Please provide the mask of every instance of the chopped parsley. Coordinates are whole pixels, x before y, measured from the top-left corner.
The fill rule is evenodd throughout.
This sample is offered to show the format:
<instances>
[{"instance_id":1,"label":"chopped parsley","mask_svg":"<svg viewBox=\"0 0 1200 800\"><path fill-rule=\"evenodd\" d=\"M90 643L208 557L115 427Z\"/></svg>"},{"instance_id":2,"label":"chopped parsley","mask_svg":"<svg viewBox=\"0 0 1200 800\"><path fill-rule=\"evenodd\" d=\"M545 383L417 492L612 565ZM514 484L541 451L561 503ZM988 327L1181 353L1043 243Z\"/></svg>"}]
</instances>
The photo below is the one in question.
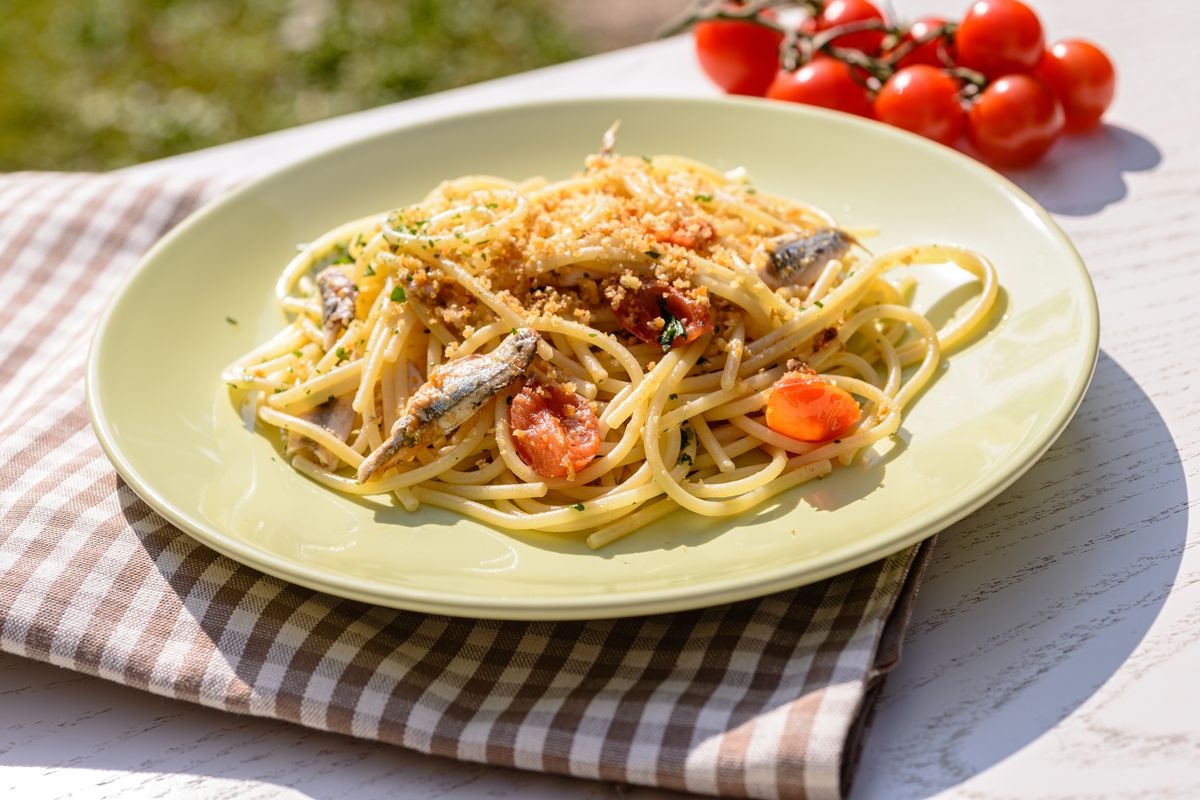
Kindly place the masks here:
<instances>
[{"instance_id":1,"label":"chopped parsley","mask_svg":"<svg viewBox=\"0 0 1200 800\"><path fill-rule=\"evenodd\" d=\"M819 300L815 300L813 304L817 307L819 308L823 308L824 304Z\"/></svg>"},{"instance_id":2,"label":"chopped parsley","mask_svg":"<svg viewBox=\"0 0 1200 800\"><path fill-rule=\"evenodd\" d=\"M677 464L685 464L692 465L693 461L691 456L685 452L679 455L677 462Z\"/></svg>"},{"instance_id":3,"label":"chopped parsley","mask_svg":"<svg viewBox=\"0 0 1200 800\"><path fill-rule=\"evenodd\" d=\"M589 338L593 338L597 336L597 333L593 332L588 334Z\"/></svg>"},{"instance_id":4,"label":"chopped parsley","mask_svg":"<svg viewBox=\"0 0 1200 800\"><path fill-rule=\"evenodd\" d=\"M681 450L686 449L693 442L693 431L688 427L681 428L681 442L680 446Z\"/></svg>"},{"instance_id":5,"label":"chopped parsley","mask_svg":"<svg viewBox=\"0 0 1200 800\"><path fill-rule=\"evenodd\" d=\"M347 354L344 347L339 346L335 352L336 357L340 361L347 359Z\"/></svg>"},{"instance_id":6,"label":"chopped parsley","mask_svg":"<svg viewBox=\"0 0 1200 800\"><path fill-rule=\"evenodd\" d=\"M517 329L516 327L512 327L510 332L512 336L517 334Z\"/></svg>"},{"instance_id":7,"label":"chopped parsley","mask_svg":"<svg viewBox=\"0 0 1200 800\"><path fill-rule=\"evenodd\" d=\"M756 188L752 187L747 187L746 192L748 194L756 194L757 192Z\"/></svg>"},{"instance_id":8,"label":"chopped parsley","mask_svg":"<svg viewBox=\"0 0 1200 800\"><path fill-rule=\"evenodd\" d=\"M406 294L404 288L400 286L395 286L390 295L390 299L394 302L405 302L406 298Z\"/></svg>"},{"instance_id":9,"label":"chopped parsley","mask_svg":"<svg viewBox=\"0 0 1200 800\"><path fill-rule=\"evenodd\" d=\"M497 203L491 202L493 203L487 203L485 207L489 209L495 209L499 206L498 205Z\"/></svg>"},{"instance_id":10,"label":"chopped parsley","mask_svg":"<svg viewBox=\"0 0 1200 800\"><path fill-rule=\"evenodd\" d=\"M662 317L666 321L659 339L663 352L669 352L676 338L686 335L686 329L683 323L666 309L664 304L662 304Z\"/></svg>"},{"instance_id":11,"label":"chopped parsley","mask_svg":"<svg viewBox=\"0 0 1200 800\"><path fill-rule=\"evenodd\" d=\"M653 259L657 259L660 258L661 254L660 252L653 250L644 251L644 254Z\"/></svg>"},{"instance_id":12,"label":"chopped parsley","mask_svg":"<svg viewBox=\"0 0 1200 800\"><path fill-rule=\"evenodd\" d=\"M230 325L234 325L234 326L238 325L238 320L230 316L226 316L225 321Z\"/></svg>"},{"instance_id":13,"label":"chopped parsley","mask_svg":"<svg viewBox=\"0 0 1200 800\"><path fill-rule=\"evenodd\" d=\"M292 354L297 357L301 357L303 354L301 350L294 350Z\"/></svg>"},{"instance_id":14,"label":"chopped parsley","mask_svg":"<svg viewBox=\"0 0 1200 800\"><path fill-rule=\"evenodd\" d=\"M580 503L573 504L569 507L577 511L585 511L585 506L582 502L578 502Z\"/></svg>"},{"instance_id":15,"label":"chopped parsley","mask_svg":"<svg viewBox=\"0 0 1200 800\"><path fill-rule=\"evenodd\" d=\"M694 200L701 202L707 203L712 202L714 198L712 194L698 194L694 196Z\"/></svg>"},{"instance_id":16,"label":"chopped parsley","mask_svg":"<svg viewBox=\"0 0 1200 800\"><path fill-rule=\"evenodd\" d=\"M367 265L364 271L364 277L370 277L375 275L376 273L372 265Z\"/></svg>"}]
</instances>

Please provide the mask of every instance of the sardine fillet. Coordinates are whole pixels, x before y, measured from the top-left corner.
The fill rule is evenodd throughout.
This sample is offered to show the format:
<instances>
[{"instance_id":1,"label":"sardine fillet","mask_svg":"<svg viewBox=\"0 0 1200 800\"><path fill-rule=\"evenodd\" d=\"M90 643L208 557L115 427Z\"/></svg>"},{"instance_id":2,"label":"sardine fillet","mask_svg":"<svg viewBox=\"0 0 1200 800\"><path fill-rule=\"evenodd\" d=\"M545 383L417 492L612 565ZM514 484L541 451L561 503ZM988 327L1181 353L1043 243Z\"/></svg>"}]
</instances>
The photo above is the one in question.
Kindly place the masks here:
<instances>
[{"instance_id":1,"label":"sardine fillet","mask_svg":"<svg viewBox=\"0 0 1200 800\"><path fill-rule=\"evenodd\" d=\"M522 376L532 363L541 336L531 328L521 328L505 338L493 352L484 355L472 354L434 368L428 379L409 400L393 427L387 440L367 457L358 470L358 480L362 482L402 461L411 459L416 449L450 433L472 417L492 398Z\"/></svg>"}]
</instances>

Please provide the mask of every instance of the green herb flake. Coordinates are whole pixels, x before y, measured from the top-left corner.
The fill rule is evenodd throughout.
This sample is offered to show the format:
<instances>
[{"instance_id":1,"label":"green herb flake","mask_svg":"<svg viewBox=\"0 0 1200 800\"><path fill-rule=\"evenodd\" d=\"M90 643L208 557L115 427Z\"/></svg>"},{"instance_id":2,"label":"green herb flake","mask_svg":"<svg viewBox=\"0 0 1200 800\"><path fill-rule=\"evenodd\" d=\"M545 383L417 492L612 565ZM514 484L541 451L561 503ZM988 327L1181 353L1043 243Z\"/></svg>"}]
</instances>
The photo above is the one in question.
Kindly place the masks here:
<instances>
[{"instance_id":1,"label":"green herb flake","mask_svg":"<svg viewBox=\"0 0 1200 800\"><path fill-rule=\"evenodd\" d=\"M569 507L577 511L585 511L585 505L581 502L572 505Z\"/></svg>"},{"instance_id":2,"label":"green herb flake","mask_svg":"<svg viewBox=\"0 0 1200 800\"><path fill-rule=\"evenodd\" d=\"M400 286L395 286L390 295L391 302L405 302L406 298L406 294L404 288Z\"/></svg>"},{"instance_id":3,"label":"green herb flake","mask_svg":"<svg viewBox=\"0 0 1200 800\"><path fill-rule=\"evenodd\" d=\"M367 265L364 271L364 277L370 277L376 275L376 271L374 269L372 265Z\"/></svg>"},{"instance_id":4,"label":"green herb flake","mask_svg":"<svg viewBox=\"0 0 1200 800\"><path fill-rule=\"evenodd\" d=\"M301 350L294 350L292 354L297 357L301 357L303 354Z\"/></svg>"},{"instance_id":5,"label":"green herb flake","mask_svg":"<svg viewBox=\"0 0 1200 800\"><path fill-rule=\"evenodd\" d=\"M714 198L712 194L698 194L694 196L694 200L701 202L708 203L712 202Z\"/></svg>"},{"instance_id":6,"label":"green herb flake","mask_svg":"<svg viewBox=\"0 0 1200 800\"><path fill-rule=\"evenodd\" d=\"M677 461L677 464L685 464L692 465L693 463L692 457L686 452L680 454Z\"/></svg>"},{"instance_id":7,"label":"green herb flake","mask_svg":"<svg viewBox=\"0 0 1200 800\"><path fill-rule=\"evenodd\" d=\"M824 308L824 304L819 300L815 301L814 300L814 305L819 308Z\"/></svg>"},{"instance_id":8,"label":"green herb flake","mask_svg":"<svg viewBox=\"0 0 1200 800\"><path fill-rule=\"evenodd\" d=\"M335 352L336 356L339 361L347 359L347 354L344 347L339 346Z\"/></svg>"},{"instance_id":9,"label":"green herb flake","mask_svg":"<svg viewBox=\"0 0 1200 800\"><path fill-rule=\"evenodd\" d=\"M594 332L588 334L589 338L595 338L597 335L598 334Z\"/></svg>"},{"instance_id":10,"label":"green herb flake","mask_svg":"<svg viewBox=\"0 0 1200 800\"><path fill-rule=\"evenodd\" d=\"M498 208L498 204L493 202L492 203L488 203L484 206L488 209L494 209Z\"/></svg>"},{"instance_id":11,"label":"green herb flake","mask_svg":"<svg viewBox=\"0 0 1200 800\"><path fill-rule=\"evenodd\" d=\"M746 188L746 193L749 194L755 194L757 193L757 189L751 186Z\"/></svg>"},{"instance_id":12,"label":"green herb flake","mask_svg":"<svg viewBox=\"0 0 1200 800\"><path fill-rule=\"evenodd\" d=\"M648 250L643 253L652 259L657 259L661 257L661 253L657 251L653 250Z\"/></svg>"},{"instance_id":13,"label":"green herb flake","mask_svg":"<svg viewBox=\"0 0 1200 800\"><path fill-rule=\"evenodd\" d=\"M235 390L239 388L237 384L233 383L227 383L228 387Z\"/></svg>"},{"instance_id":14,"label":"green herb flake","mask_svg":"<svg viewBox=\"0 0 1200 800\"><path fill-rule=\"evenodd\" d=\"M693 433L690 427L685 427L681 429L681 443L680 448L683 450L690 446L693 440Z\"/></svg>"},{"instance_id":15,"label":"green herb flake","mask_svg":"<svg viewBox=\"0 0 1200 800\"><path fill-rule=\"evenodd\" d=\"M668 311L663 306L662 313L665 323L658 341L664 353L669 351L677 337L682 337L686 335L686 329L683 323Z\"/></svg>"},{"instance_id":16,"label":"green herb flake","mask_svg":"<svg viewBox=\"0 0 1200 800\"><path fill-rule=\"evenodd\" d=\"M225 316L225 320L227 324L235 326L239 324L237 319L230 316Z\"/></svg>"},{"instance_id":17,"label":"green herb flake","mask_svg":"<svg viewBox=\"0 0 1200 800\"><path fill-rule=\"evenodd\" d=\"M512 327L510 331L511 335L516 335L518 330L516 327Z\"/></svg>"}]
</instances>

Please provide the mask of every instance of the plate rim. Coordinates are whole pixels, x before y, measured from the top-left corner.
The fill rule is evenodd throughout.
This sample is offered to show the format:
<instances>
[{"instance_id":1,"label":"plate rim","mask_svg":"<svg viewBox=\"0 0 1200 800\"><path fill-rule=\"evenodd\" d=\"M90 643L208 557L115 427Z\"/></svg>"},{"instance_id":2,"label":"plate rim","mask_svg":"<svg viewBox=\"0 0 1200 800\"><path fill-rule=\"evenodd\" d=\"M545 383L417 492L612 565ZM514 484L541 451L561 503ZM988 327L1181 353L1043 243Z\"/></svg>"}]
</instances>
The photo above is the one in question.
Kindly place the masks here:
<instances>
[{"instance_id":1,"label":"plate rim","mask_svg":"<svg viewBox=\"0 0 1200 800\"><path fill-rule=\"evenodd\" d=\"M441 115L416 122L403 122L317 151L250 180L190 214L150 248L118 284L96 324L89 343L85 373L85 401L90 423L106 456L129 487L154 510L190 536L235 561L281 579L324 593L388 607L450 616L521 620L563 620L596 619L674 612L734 602L810 584L877 561L940 532L984 506L1026 473L1061 435L1077 411L1093 377L1099 353L1099 307L1094 285L1081 255L1061 227L1035 199L1008 178L960 152L902 130L848 114L800 105L784 105L757 98L642 96L611 96L591 98L565 98L502 104ZM164 498L125 456L104 412L98 387L102 382L99 354L124 296L171 244L192 226L244 195L308 168L311 163L408 131L529 110L563 110L584 105L660 105L664 103L732 108L770 106L775 113L832 118L929 151L993 183L1029 210L1066 252L1085 289L1085 330L1087 358L1041 435L1016 450L1018 462L1003 476L989 483L929 519L881 542L877 536L841 547L825 558L808 559L740 576L650 590L552 599L503 594L477 597L336 574L286 558L242 541L189 515Z\"/></svg>"}]
</instances>

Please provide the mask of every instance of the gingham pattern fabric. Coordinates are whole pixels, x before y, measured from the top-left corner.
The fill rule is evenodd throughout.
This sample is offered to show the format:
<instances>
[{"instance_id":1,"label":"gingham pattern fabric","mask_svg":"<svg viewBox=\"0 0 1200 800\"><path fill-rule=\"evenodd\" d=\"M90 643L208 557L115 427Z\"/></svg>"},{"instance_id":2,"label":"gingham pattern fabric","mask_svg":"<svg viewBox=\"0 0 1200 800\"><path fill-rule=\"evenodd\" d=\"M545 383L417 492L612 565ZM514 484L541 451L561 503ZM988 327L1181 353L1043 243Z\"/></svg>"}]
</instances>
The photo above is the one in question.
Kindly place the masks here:
<instances>
[{"instance_id":1,"label":"gingham pattern fabric","mask_svg":"<svg viewBox=\"0 0 1200 800\"><path fill-rule=\"evenodd\" d=\"M90 329L119 281L153 241L223 187L212 183L175 183L114 176L19 174L0 178L0 425L0 648L165 695L239 713L271 717L465 760L726 796L840 798L877 681L893 662L927 548L914 548L852 573L795 591L701 611L618 620L536 623L457 619L374 607L299 588L237 564L192 540L159 517L119 480L91 432L83 401L83 374Z\"/></svg>"}]
</instances>

